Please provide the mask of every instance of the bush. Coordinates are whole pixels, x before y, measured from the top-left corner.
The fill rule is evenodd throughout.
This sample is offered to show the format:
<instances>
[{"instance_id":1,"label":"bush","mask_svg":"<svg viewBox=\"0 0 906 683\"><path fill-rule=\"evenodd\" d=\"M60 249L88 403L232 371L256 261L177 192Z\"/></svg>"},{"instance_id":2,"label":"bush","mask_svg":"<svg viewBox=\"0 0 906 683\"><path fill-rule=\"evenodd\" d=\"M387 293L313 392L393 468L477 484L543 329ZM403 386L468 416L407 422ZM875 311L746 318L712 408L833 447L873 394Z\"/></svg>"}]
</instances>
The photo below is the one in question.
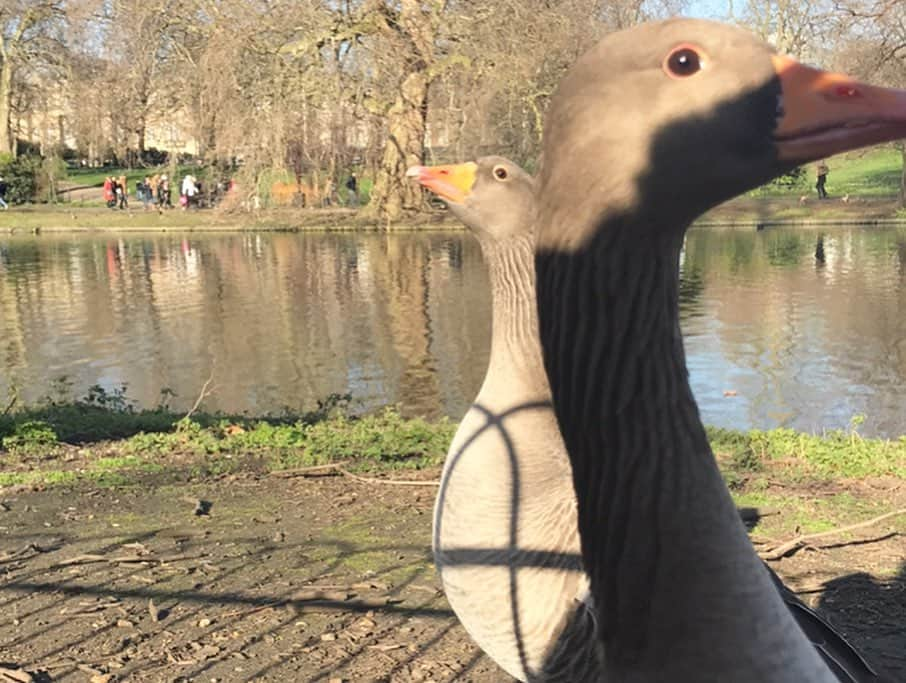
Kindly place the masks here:
<instances>
[{"instance_id":1,"label":"bush","mask_svg":"<svg viewBox=\"0 0 906 683\"><path fill-rule=\"evenodd\" d=\"M7 184L6 201L16 204L28 203L34 200L37 190L39 174L43 165L43 161L40 157L28 156L13 157L8 154L1 154L0 159L0 174Z\"/></svg>"},{"instance_id":2,"label":"bush","mask_svg":"<svg viewBox=\"0 0 906 683\"><path fill-rule=\"evenodd\" d=\"M57 434L51 426L45 422L38 420L30 420L16 425L11 434L3 438L1 443L4 449L14 452L33 454L37 454L51 449L58 444Z\"/></svg>"}]
</instances>

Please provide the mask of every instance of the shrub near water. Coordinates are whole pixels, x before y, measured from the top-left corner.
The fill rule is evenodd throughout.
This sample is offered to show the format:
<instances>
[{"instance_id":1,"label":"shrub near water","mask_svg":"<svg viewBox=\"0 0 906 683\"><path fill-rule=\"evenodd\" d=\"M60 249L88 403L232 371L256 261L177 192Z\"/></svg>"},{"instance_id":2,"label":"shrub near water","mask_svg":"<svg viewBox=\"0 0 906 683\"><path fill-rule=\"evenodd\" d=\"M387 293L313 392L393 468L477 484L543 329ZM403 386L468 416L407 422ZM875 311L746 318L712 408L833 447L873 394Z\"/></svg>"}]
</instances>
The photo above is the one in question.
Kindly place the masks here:
<instances>
[{"instance_id":1,"label":"shrub near water","mask_svg":"<svg viewBox=\"0 0 906 683\"><path fill-rule=\"evenodd\" d=\"M45 422L38 420L28 420L23 422L11 424L10 433L0 439L3 449L22 455L30 455L49 454L58 443L57 435L53 428Z\"/></svg>"}]
</instances>

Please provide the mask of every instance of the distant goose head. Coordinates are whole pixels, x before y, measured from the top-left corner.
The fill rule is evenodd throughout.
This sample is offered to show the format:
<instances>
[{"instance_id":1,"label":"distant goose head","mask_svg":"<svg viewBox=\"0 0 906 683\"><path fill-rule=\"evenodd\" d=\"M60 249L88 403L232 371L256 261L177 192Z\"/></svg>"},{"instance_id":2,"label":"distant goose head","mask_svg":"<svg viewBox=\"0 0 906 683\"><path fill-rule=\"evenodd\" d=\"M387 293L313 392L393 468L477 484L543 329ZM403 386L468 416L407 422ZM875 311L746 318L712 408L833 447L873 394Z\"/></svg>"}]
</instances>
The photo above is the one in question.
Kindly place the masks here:
<instances>
[{"instance_id":1,"label":"distant goose head","mask_svg":"<svg viewBox=\"0 0 906 683\"><path fill-rule=\"evenodd\" d=\"M532 226L531 213L534 206L534 178L509 159L497 156L486 156L471 162L448 165L411 167L406 174L443 199L453 214L480 238L503 242L519 234L529 234Z\"/></svg>"}]
</instances>

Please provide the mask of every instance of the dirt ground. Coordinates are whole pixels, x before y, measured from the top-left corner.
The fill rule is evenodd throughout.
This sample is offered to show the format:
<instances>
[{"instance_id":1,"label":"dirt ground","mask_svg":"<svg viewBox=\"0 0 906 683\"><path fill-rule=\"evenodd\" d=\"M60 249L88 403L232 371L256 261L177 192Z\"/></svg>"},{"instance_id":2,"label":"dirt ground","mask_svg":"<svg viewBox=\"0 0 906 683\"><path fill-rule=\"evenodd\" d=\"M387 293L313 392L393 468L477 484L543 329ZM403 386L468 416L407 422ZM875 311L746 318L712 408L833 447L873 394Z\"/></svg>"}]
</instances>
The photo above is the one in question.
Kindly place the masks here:
<instances>
[{"instance_id":1,"label":"dirt ground","mask_svg":"<svg viewBox=\"0 0 906 683\"><path fill-rule=\"evenodd\" d=\"M440 591L429 550L433 487L378 485L342 477L296 478L243 473L195 482L156 482L121 488L0 489L0 681L325 681L503 681L511 680L478 651L455 620ZM870 543L827 544L772 564L788 583L861 648L872 665L886 670L892 682L906 679L906 540L893 525L860 532ZM405 476L435 479L436 469Z\"/></svg>"}]
</instances>

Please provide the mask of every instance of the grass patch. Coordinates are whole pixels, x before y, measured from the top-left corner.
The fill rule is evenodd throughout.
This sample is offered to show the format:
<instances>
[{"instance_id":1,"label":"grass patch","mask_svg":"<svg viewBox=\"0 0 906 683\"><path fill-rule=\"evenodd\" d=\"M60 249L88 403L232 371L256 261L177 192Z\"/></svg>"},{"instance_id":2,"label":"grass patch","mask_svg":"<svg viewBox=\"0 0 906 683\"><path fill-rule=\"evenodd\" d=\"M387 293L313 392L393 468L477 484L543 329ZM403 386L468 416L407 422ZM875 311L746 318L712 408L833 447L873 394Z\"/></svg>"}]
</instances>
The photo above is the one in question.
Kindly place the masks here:
<instances>
[{"instance_id":1,"label":"grass patch","mask_svg":"<svg viewBox=\"0 0 906 683\"><path fill-rule=\"evenodd\" d=\"M759 521L757 534L780 537L800 533L804 534L819 533L873 518L890 510L890 506L884 502L858 497L846 491L830 494L813 495L807 491L742 491L733 493L733 498L738 506L758 509L762 511L782 510L783 515L766 515Z\"/></svg>"},{"instance_id":2,"label":"grass patch","mask_svg":"<svg viewBox=\"0 0 906 683\"><path fill-rule=\"evenodd\" d=\"M847 153L827 160L830 170L827 181L827 191L831 196L874 197L893 196L899 192L903 164L901 151L892 146L880 146L861 151ZM784 184L774 181L752 191L748 196L759 197L785 197L806 195L817 196L814 187L816 180L814 164L809 164L798 183Z\"/></svg>"},{"instance_id":3,"label":"grass patch","mask_svg":"<svg viewBox=\"0 0 906 683\"><path fill-rule=\"evenodd\" d=\"M273 471L344 461L354 470L425 468L442 463L457 425L447 419L433 421L403 417L394 406L365 416L351 413L349 395L332 395L304 414L251 417L200 412L188 418L168 410L165 394L161 405L151 410L138 410L127 397L125 386L111 392L95 386L82 399L65 400L68 389L63 380L54 395L36 405L0 415L0 468L0 485L72 482L76 480L115 481L114 473L135 480L146 474L188 470L193 476L202 477L252 468ZM882 476L906 479L906 437L892 440L863 438L856 432L862 418L856 417L848 431L835 431L819 436L786 429L741 431L709 428L708 436L730 489L753 492L767 488L769 479L801 482Z\"/></svg>"},{"instance_id":4,"label":"grass patch","mask_svg":"<svg viewBox=\"0 0 906 683\"><path fill-rule=\"evenodd\" d=\"M395 407L364 416L351 414L348 395L331 395L306 414L254 417L199 413L189 418L173 413L164 404L153 410L137 410L127 397L125 387L109 392L95 386L81 399L66 402L58 396L67 394L66 383L56 389L56 397L0 417L0 465L12 466L9 471L0 473L0 485L57 483L62 475L65 481L86 480L102 483L119 481L114 475L124 475L127 481L169 469L187 469L196 477L227 473L248 467L276 470L350 460L353 469L418 468L441 463L456 428L448 419L432 422L417 418L404 418ZM35 467L36 461L53 460L62 452L66 452L66 467Z\"/></svg>"},{"instance_id":5,"label":"grass patch","mask_svg":"<svg viewBox=\"0 0 906 683\"><path fill-rule=\"evenodd\" d=\"M863 438L856 430L862 418L856 417L849 431L834 430L822 435L814 435L783 428L771 430L753 430L746 432L711 428L708 433L714 451L724 463L727 470L737 474L756 471L765 466L787 465L800 475L822 478L860 478L870 476L892 476L906 479L906 436L891 440Z\"/></svg>"}]
</instances>

